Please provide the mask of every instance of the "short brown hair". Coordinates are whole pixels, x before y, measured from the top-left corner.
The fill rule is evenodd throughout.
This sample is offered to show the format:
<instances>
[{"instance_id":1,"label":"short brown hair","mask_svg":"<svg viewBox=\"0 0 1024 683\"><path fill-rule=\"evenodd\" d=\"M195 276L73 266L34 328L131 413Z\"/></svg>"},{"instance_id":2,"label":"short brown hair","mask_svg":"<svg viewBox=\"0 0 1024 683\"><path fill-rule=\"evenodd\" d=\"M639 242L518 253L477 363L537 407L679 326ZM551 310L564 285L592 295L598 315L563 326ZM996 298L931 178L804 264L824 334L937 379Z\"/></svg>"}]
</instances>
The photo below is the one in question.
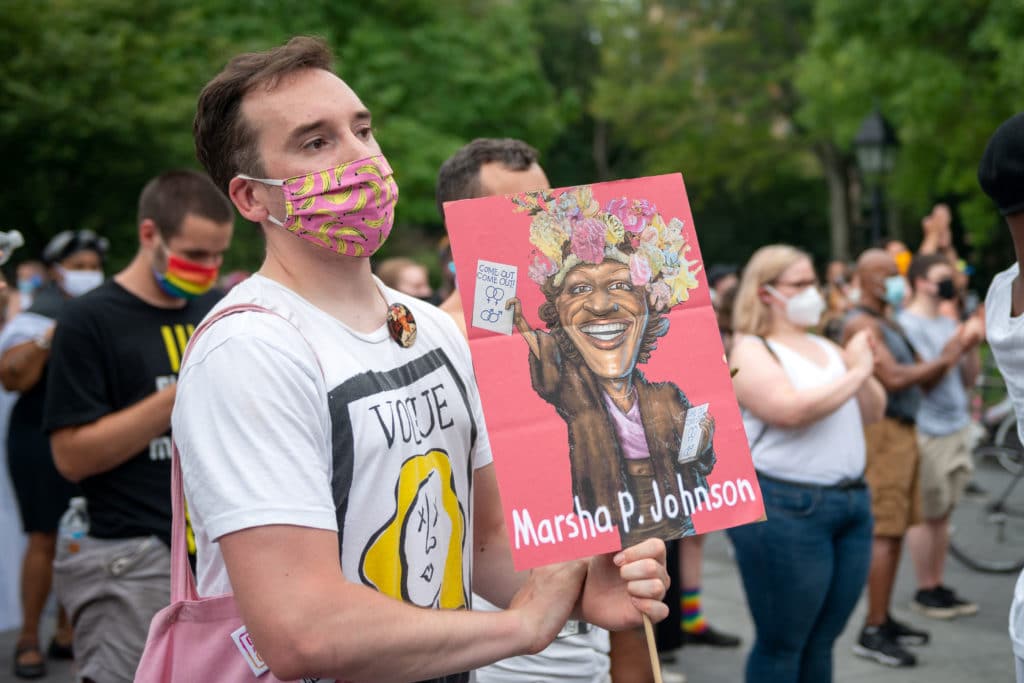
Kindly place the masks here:
<instances>
[{"instance_id":1,"label":"short brown hair","mask_svg":"<svg viewBox=\"0 0 1024 683\"><path fill-rule=\"evenodd\" d=\"M193 130L197 158L220 189L226 194L230 180L240 172L259 177L265 175L253 132L241 115L241 102L246 95L259 85L271 90L284 76L303 69L320 69L332 71L333 54L322 39L306 36L291 38L286 44L264 52L243 53L234 57L217 76L204 87L199 97Z\"/></svg>"},{"instance_id":2,"label":"short brown hair","mask_svg":"<svg viewBox=\"0 0 1024 683\"><path fill-rule=\"evenodd\" d=\"M928 273L935 265L946 265L952 267L950 261L943 255L938 253L924 254L919 253L914 256L909 267L907 274L907 278L912 289L916 290L916 279L927 279Z\"/></svg>"},{"instance_id":3,"label":"short brown hair","mask_svg":"<svg viewBox=\"0 0 1024 683\"><path fill-rule=\"evenodd\" d=\"M146 184L140 195L138 207L138 224L149 218L155 223L163 239L167 240L178 234L186 215L190 213L221 224L234 222L234 208L225 194L221 193L207 175L191 170L172 170L155 177Z\"/></svg>"},{"instance_id":4,"label":"short brown hair","mask_svg":"<svg viewBox=\"0 0 1024 683\"><path fill-rule=\"evenodd\" d=\"M444 217L443 206L445 202L482 197L483 189L480 182L480 168L487 163L499 162L511 171L525 171L538 161L538 155L535 149L521 140L510 138L479 138L462 147L443 163L439 170L436 188L436 201L438 210L442 218Z\"/></svg>"}]
</instances>

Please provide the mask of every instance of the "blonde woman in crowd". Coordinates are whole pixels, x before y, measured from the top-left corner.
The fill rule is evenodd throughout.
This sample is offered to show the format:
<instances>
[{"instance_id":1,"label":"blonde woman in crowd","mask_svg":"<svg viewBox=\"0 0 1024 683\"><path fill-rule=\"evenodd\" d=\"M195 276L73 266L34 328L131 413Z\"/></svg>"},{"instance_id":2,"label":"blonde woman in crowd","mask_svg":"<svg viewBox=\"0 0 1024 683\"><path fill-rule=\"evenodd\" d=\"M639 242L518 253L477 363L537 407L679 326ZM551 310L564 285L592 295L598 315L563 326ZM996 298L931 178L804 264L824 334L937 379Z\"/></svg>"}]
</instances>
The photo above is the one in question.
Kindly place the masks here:
<instances>
[{"instance_id":1,"label":"blonde woman in crowd","mask_svg":"<svg viewBox=\"0 0 1024 683\"><path fill-rule=\"evenodd\" d=\"M730 364L739 370L734 382L765 503L767 522L729 529L757 636L746 666L747 683L826 683L832 680L832 650L859 597L868 573L872 539L872 521L868 490L864 482L865 448L861 422L880 419L884 408L885 392L872 376L873 353L867 333L855 336L844 349L808 330L816 328L826 305L809 255L791 246L775 245L758 249L744 270L734 306L735 343Z\"/></svg>"}]
</instances>

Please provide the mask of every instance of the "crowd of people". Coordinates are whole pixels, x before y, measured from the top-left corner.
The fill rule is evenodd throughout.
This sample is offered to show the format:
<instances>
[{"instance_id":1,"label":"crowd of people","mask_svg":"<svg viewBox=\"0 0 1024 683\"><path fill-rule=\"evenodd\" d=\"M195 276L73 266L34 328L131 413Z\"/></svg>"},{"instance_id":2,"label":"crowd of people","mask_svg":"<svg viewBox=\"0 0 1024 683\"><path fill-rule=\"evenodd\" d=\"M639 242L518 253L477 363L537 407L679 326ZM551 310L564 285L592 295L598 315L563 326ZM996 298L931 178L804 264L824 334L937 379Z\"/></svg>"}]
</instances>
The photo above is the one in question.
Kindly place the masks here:
<instances>
[{"instance_id":1,"label":"crowd of people","mask_svg":"<svg viewBox=\"0 0 1024 683\"><path fill-rule=\"evenodd\" d=\"M510 683L546 680L653 682L642 618L659 622L658 645L664 661L681 645L738 647L740 639L710 626L701 602L702 539L642 540L617 553L514 573L448 240L437 245L436 290L426 265L408 258L374 259L394 225L398 186L358 95L332 71L330 51L317 39L295 38L277 49L237 56L201 91L194 127L197 155L206 172L168 171L147 182L138 199L136 255L125 268L105 279L108 240L86 229L59 232L39 256L18 263L0 338L0 401L10 481L22 531L15 676L43 677L47 658L73 658L76 681L134 681L154 615L172 600L172 477L180 474L188 507L188 550L200 598L231 594L260 660L279 679L423 680ZM893 587L905 538L918 584L910 608L929 619L974 615L979 607L944 581L950 517L972 476L970 397L986 332L1020 416L1024 414L1024 330L1017 324L1024 302L1017 266L996 278L984 308L972 306L968 269L952 247L951 210L937 203L924 219L917 247L892 239L865 250L853 263L831 262L819 274L808 252L789 245L764 245L744 264L708 266L706 273L766 511L766 521L728 530L756 634L745 668L749 683L817 683L832 680L834 644L865 591L868 609L853 652L884 665L913 667L929 632L891 616ZM522 140L479 139L461 148L438 169L437 202L551 188L535 150ZM1024 119L1020 114L1000 128L986 149L978 180L1007 218L1020 260L1024 260ZM422 393L444 402L448 422L432 436L432 450L414 452L378 426L381 405ZM421 488L451 515L440 551L413 567L399 547ZM258 272L219 273L236 213L259 226L267 254ZM1020 682L1024 677L1024 576L1011 623ZM43 634L44 612L52 591L57 607L56 630ZM338 199L370 187L359 203Z\"/></svg>"}]
</instances>

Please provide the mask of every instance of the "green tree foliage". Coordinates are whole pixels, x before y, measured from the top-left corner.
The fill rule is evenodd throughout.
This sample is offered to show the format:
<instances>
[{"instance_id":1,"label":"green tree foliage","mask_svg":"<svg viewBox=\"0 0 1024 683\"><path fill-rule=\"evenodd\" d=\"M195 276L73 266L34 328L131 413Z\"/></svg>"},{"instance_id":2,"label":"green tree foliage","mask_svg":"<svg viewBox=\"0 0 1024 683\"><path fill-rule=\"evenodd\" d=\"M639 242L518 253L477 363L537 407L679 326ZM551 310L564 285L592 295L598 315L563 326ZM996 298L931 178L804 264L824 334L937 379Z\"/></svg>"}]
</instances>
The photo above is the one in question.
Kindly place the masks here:
<instances>
[{"instance_id":1,"label":"green tree foliage","mask_svg":"<svg viewBox=\"0 0 1024 683\"><path fill-rule=\"evenodd\" d=\"M377 137L393 164L403 192L398 212L400 222L440 224L434 201L434 188L438 166L459 147L475 137L518 137L546 147L562 127L556 94L541 70L536 39L523 13L511 3L476 4L457 12L449 3L441 8L430 2L424 16L410 22L400 11L387 14L365 13L363 20L353 23L337 43L340 72L374 112Z\"/></svg>"},{"instance_id":2,"label":"green tree foliage","mask_svg":"<svg viewBox=\"0 0 1024 683\"><path fill-rule=\"evenodd\" d=\"M460 145L479 135L510 135L529 139L544 147L561 131L560 105L541 69L535 37L523 12L506 2L431 3L420 0L361 3L293 3L282 0L255 0L244 7L226 0L196 2L101 0L79 3L68 0L16 1L7 3L0 25L0 89L5 104L0 113L0 137L8 162L0 173L0 195L7 226L20 228L30 239L25 255L38 250L48 237L65 228L91 228L112 237L114 266L123 264L135 250L135 202L146 180L171 167L196 167L190 129L198 91L236 52L271 48L298 32L324 36L336 50L338 69L375 113L378 137L402 184L399 223L441 225L432 199L438 165ZM256 267L263 246L255 232L240 224L227 266Z\"/></svg>"},{"instance_id":3,"label":"green tree foliage","mask_svg":"<svg viewBox=\"0 0 1024 683\"><path fill-rule=\"evenodd\" d=\"M106 0L87 3L55 1L9 3L0 22L0 87L5 105L0 120L0 136L7 161L0 172L0 198L8 225L22 229L36 251L46 237L67 228L91 228L114 238L114 255L122 258L134 251L134 205L141 187L149 177L164 168L191 164L190 124L196 93L215 58L216 41L197 31L197 12L169 2L131 4Z\"/></svg>"},{"instance_id":4,"label":"green tree foliage","mask_svg":"<svg viewBox=\"0 0 1024 683\"><path fill-rule=\"evenodd\" d=\"M267 49L298 33L324 36L335 49L338 70L374 112L377 135L402 185L394 251L424 251L441 229L432 198L437 168L455 149L476 136L515 136L537 146L554 185L682 170L687 180L707 260L740 261L761 244L785 239L820 254L841 253L851 240L844 227L861 220L850 142L859 123L877 100L904 143L889 190L904 226L913 226L935 197L961 198L962 216L980 244L999 223L973 175L985 141L997 124L1018 108L1024 77L1024 7L1019 0L903 0L887 3L846 0L373 0L365 3L203 0L193 2L108 0L8 0L0 19L0 138L8 162L0 172L0 196L6 219L1 228L18 227L30 240L25 257L60 229L90 227L113 238L115 268L135 252L135 202L143 182L168 167L196 167L190 132L196 97L202 85L239 51ZM255 231L241 224L227 266L255 267L263 246Z\"/></svg>"},{"instance_id":5,"label":"green tree foliage","mask_svg":"<svg viewBox=\"0 0 1024 683\"><path fill-rule=\"evenodd\" d=\"M872 103L876 101L895 127L902 146L889 187L909 226L908 237L918 237L916 224L938 196L959 198L961 212L977 243L987 242L998 223L990 203L977 186L976 168L986 141L999 123L1021 108L1020 93L1024 87L1024 44L1018 39L1024 29L1024 5L1018 0L967 0L943 2L911 1L880 3L864 0L817 0L812 37L807 51L799 58L796 82L803 95L798 119L813 135L847 147Z\"/></svg>"},{"instance_id":6,"label":"green tree foliage","mask_svg":"<svg viewBox=\"0 0 1024 683\"><path fill-rule=\"evenodd\" d=\"M603 3L594 17L601 27L603 61L593 107L615 123L618 131L643 150L651 170L697 169L702 182L723 181L728 189L742 190L771 183L773 174L803 172L802 160L794 151L791 115L798 101L790 83L794 59L800 52L811 9L808 0L749 0L745 2L671 3L667 2Z\"/></svg>"},{"instance_id":7,"label":"green tree foliage","mask_svg":"<svg viewBox=\"0 0 1024 683\"><path fill-rule=\"evenodd\" d=\"M592 107L596 115L607 119L641 156L643 173L683 171L695 209L695 217L707 260L741 261L758 245L773 241L794 241L825 257L828 251L827 202L811 146L792 120L800 99L791 82L796 58L802 51L811 16L811 0L749 0L742 2L601 2L592 15L600 34L602 65L596 80Z\"/></svg>"}]
</instances>

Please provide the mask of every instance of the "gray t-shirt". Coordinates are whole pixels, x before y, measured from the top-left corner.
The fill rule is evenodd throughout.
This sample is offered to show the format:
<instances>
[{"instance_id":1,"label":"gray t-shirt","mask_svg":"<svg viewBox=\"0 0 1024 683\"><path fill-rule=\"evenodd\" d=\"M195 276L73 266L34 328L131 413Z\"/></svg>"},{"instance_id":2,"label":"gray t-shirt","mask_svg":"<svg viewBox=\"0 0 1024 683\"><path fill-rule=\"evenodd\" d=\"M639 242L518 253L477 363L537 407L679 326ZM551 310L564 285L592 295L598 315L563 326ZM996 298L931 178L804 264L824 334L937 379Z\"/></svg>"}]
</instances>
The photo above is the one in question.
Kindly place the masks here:
<instances>
[{"instance_id":1,"label":"gray t-shirt","mask_svg":"<svg viewBox=\"0 0 1024 683\"><path fill-rule=\"evenodd\" d=\"M954 366L931 391L924 391L917 417L917 427L920 433L932 436L943 436L955 433L970 422L969 401L959 366ZM930 361L939 357L943 348L956 333L957 323L944 316L928 318L906 311L901 311L896 318L922 360Z\"/></svg>"},{"instance_id":2,"label":"gray t-shirt","mask_svg":"<svg viewBox=\"0 0 1024 683\"><path fill-rule=\"evenodd\" d=\"M859 315L869 315L876 320L886 346L896 362L902 365L912 365L916 363L915 352L902 329L882 315L864 308L854 308L844 319L844 326ZM922 389L915 384L896 391L887 391L886 416L900 420L916 421L922 395Z\"/></svg>"}]
</instances>

